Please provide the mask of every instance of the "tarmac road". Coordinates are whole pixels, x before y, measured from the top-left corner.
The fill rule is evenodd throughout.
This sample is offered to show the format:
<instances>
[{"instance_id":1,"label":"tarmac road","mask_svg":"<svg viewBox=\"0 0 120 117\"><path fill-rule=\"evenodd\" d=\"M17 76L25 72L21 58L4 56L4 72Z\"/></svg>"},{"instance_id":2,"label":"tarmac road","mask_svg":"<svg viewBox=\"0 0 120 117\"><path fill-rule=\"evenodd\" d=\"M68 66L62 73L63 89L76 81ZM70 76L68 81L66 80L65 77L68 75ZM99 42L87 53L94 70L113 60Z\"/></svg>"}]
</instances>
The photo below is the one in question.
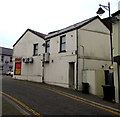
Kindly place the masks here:
<instances>
[{"instance_id":1,"label":"tarmac road","mask_svg":"<svg viewBox=\"0 0 120 117\"><path fill-rule=\"evenodd\" d=\"M120 116L119 113L114 112L110 110L97 106L94 105L84 101L59 92L51 89L47 87L40 83L34 83L25 81L15 80L12 78L4 76L3 80L2 81L3 87L2 89L3 95L9 98L15 102L23 109L32 115L40 115L44 116L49 115L110 115L115 115Z\"/></svg>"}]
</instances>

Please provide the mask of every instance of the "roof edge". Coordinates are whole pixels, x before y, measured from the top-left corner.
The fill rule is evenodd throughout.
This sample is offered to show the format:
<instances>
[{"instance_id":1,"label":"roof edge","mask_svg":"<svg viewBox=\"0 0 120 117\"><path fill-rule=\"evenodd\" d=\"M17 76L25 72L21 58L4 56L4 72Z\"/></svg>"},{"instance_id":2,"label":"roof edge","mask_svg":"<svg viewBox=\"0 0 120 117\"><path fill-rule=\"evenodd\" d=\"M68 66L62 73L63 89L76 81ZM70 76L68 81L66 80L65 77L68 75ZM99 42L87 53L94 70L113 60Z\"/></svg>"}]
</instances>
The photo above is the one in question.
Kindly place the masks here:
<instances>
[{"instance_id":1,"label":"roof edge","mask_svg":"<svg viewBox=\"0 0 120 117\"><path fill-rule=\"evenodd\" d=\"M120 10L116 11L116 12L112 14L113 17L119 14L120 14Z\"/></svg>"},{"instance_id":2,"label":"roof edge","mask_svg":"<svg viewBox=\"0 0 120 117\"><path fill-rule=\"evenodd\" d=\"M25 34L29 31L34 34L42 38L42 39L46 39L45 38L46 35L33 30L28 28L18 40L17 40L13 46L14 47L21 39Z\"/></svg>"},{"instance_id":3,"label":"roof edge","mask_svg":"<svg viewBox=\"0 0 120 117\"><path fill-rule=\"evenodd\" d=\"M45 40L47 40L48 39L77 29L80 28L88 24L88 23L92 22L93 20L98 19L105 25L102 20L98 15L82 21L80 21L82 22L87 20L89 20L81 25L80 26L75 27L71 29L68 29L68 30L62 32L48 37L45 37ZM65 29L65 28L62 29L61 30L58 30L58 32ZM69 26L68 27L78 24L78 23ZM56 33L57 31L54 31ZM47 35L48 36L49 34ZM80 22L79 22L80 23ZM66 27L67 28L67 27ZM108 27L107 27L108 28Z\"/></svg>"},{"instance_id":4,"label":"roof edge","mask_svg":"<svg viewBox=\"0 0 120 117\"><path fill-rule=\"evenodd\" d=\"M0 46L1 49L5 49L14 50L11 48Z\"/></svg>"}]
</instances>

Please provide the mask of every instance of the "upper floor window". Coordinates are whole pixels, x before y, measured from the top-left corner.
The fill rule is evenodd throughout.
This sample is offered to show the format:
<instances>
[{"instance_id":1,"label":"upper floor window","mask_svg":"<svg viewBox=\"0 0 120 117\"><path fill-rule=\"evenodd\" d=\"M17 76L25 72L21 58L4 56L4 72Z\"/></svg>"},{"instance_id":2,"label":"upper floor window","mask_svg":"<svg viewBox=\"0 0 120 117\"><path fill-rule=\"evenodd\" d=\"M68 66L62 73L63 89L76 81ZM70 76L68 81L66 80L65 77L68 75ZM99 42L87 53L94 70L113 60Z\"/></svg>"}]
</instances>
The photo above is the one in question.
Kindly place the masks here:
<instances>
[{"instance_id":1,"label":"upper floor window","mask_svg":"<svg viewBox=\"0 0 120 117\"><path fill-rule=\"evenodd\" d=\"M66 52L66 35L62 36L60 38L60 52Z\"/></svg>"},{"instance_id":2,"label":"upper floor window","mask_svg":"<svg viewBox=\"0 0 120 117\"><path fill-rule=\"evenodd\" d=\"M10 62L12 62L12 57L10 57Z\"/></svg>"},{"instance_id":3,"label":"upper floor window","mask_svg":"<svg viewBox=\"0 0 120 117\"><path fill-rule=\"evenodd\" d=\"M45 52L48 53L50 52L50 40L48 40L47 42L46 40L46 45Z\"/></svg>"},{"instance_id":4,"label":"upper floor window","mask_svg":"<svg viewBox=\"0 0 120 117\"><path fill-rule=\"evenodd\" d=\"M33 55L33 56L37 56L38 54L38 44L34 44Z\"/></svg>"},{"instance_id":5,"label":"upper floor window","mask_svg":"<svg viewBox=\"0 0 120 117\"><path fill-rule=\"evenodd\" d=\"M1 56L1 60L3 63L4 59L4 56Z\"/></svg>"}]
</instances>

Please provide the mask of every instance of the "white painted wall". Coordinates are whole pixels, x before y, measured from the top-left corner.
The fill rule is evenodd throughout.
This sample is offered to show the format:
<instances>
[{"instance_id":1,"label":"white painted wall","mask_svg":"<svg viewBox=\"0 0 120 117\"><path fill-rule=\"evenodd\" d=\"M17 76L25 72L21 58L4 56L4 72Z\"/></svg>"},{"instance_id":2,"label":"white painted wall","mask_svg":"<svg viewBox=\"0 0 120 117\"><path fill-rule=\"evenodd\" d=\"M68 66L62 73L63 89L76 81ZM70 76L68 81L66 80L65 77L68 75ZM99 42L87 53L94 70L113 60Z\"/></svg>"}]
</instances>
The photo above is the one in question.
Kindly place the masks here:
<instances>
[{"instance_id":1,"label":"white painted wall","mask_svg":"<svg viewBox=\"0 0 120 117\"><path fill-rule=\"evenodd\" d=\"M111 26L113 26L112 30L113 28L113 55L116 56L120 54L119 50L120 52L119 48L120 50L119 44L120 46L120 39L119 41L120 34L119 33L120 27L120 23L118 22L115 23ZM120 17L120 16L117 16L118 20Z\"/></svg>"},{"instance_id":2,"label":"white painted wall","mask_svg":"<svg viewBox=\"0 0 120 117\"><path fill-rule=\"evenodd\" d=\"M95 86L96 91L96 95L101 96L99 97L103 97L103 89L102 85L105 85L105 75L104 70L95 70L95 81L96 85L95 83L96 88Z\"/></svg>"},{"instance_id":3,"label":"white painted wall","mask_svg":"<svg viewBox=\"0 0 120 117\"><path fill-rule=\"evenodd\" d=\"M109 31L104 24L100 22L101 21L97 19L87 25L83 26L80 30L79 28L79 45L83 45L85 50L84 53L85 51L84 56L87 58L97 59L104 60L110 60L110 46L109 35ZM79 47L80 52L80 56L82 56L81 53L82 55L82 50L80 46Z\"/></svg>"},{"instance_id":4,"label":"white painted wall","mask_svg":"<svg viewBox=\"0 0 120 117\"><path fill-rule=\"evenodd\" d=\"M33 63L23 63L22 61L22 65L21 74L20 76L16 75L14 75L14 78L24 79L27 80L41 82L42 80L42 67L41 63L42 65L41 59L42 61L42 55L44 52L44 47L41 45L45 42L44 41L41 37L38 37L38 36L34 34L29 31L20 39L20 41L15 45L13 53L14 61L14 67L15 65L15 58L22 58L29 57L33 57L33 61L34 59ZM40 56L33 56L33 44L35 44L38 43L38 55Z\"/></svg>"},{"instance_id":5,"label":"white painted wall","mask_svg":"<svg viewBox=\"0 0 120 117\"><path fill-rule=\"evenodd\" d=\"M112 26L113 30L113 56L117 56L120 55L120 32L119 34L120 30L120 21L117 22L112 25L113 27ZM115 93L115 98L116 102L120 103L119 100L119 93L118 95L119 91L118 93L119 89L118 86L118 72L117 63L114 63L114 79ZM119 15L115 17L119 18L117 19L120 19L120 15Z\"/></svg>"},{"instance_id":6,"label":"white painted wall","mask_svg":"<svg viewBox=\"0 0 120 117\"><path fill-rule=\"evenodd\" d=\"M80 45L84 46L84 65L85 69L94 70L108 69L108 68L110 64L110 46L109 35L109 31L100 20L97 19L92 22L84 26L78 30L79 46L79 51L78 49L79 55L79 70L78 83L80 91L82 88L83 76L83 49ZM76 30L74 30L52 38L50 40L50 63L47 63L45 66L45 81L50 83L66 87L68 87L69 79L69 62L75 62L76 65L76 60L75 50L77 49L76 42L76 34L77 36ZM60 36L63 36L61 35L66 35L66 53L59 53L60 45ZM76 82L76 72L75 74L75 84ZM102 69L102 64L105 67L103 68ZM75 67L75 73L76 71L76 66ZM51 61L53 60L54 62L52 63Z\"/></svg>"},{"instance_id":7,"label":"white painted wall","mask_svg":"<svg viewBox=\"0 0 120 117\"><path fill-rule=\"evenodd\" d=\"M105 79L104 70L84 70L83 72L84 82L90 83L89 84L89 92L92 94L97 95L101 97L103 97L103 90L102 85L105 85Z\"/></svg>"},{"instance_id":8,"label":"white painted wall","mask_svg":"<svg viewBox=\"0 0 120 117\"><path fill-rule=\"evenodd\" d=\"M118 74L117 63L114 63L114 80L115 92L115 101L118 103L120 103L119 100L119 95L118 90L119 92L118 81ZM119 68L120 70L120 65Z\"/></svg>"},{"instance_id":9,"label":"white painted wall","mask_svg":"<svg viewBox=\"0 0 120 117\"><path fill-rule=\"evenodd\" d=\"M83 73L84 70L94 70L92 71L97 70L109 70L110 61L99 60L89 59L85 59L84 62L84 68L86 69L83 70L83 59L81 59L83 58L79 59L79 89L82 90L82 82L85 82L86 80L85 78L84 80ZM104 67L105 68L102 68L102 64Z\"/></svg>"},{"instance_id":10,"label":"white painted wall","mask_svg":"<svg viewBox=\"0 0 120 117\"><path fill-rule=\"evenodd\" d=\"M33 44L39 43L39 51L38 49L39 52L37 53L42 54L44 51L44 47L42 45L44 42L44 40L36 35L32 33L29 31L21 38L23 39L19 39L21 40L15 45L14 50L14 56L21 57L29 57L33 56Z\"/></svg>"},{"instance_id":11,"label":"white painted wall","mask_svg":"<svg viewBox=\"0 0 120 117\"><path fill-rule=\"evenodd\" d=\"M50 62L45 64L44 72L45 82L47 82L47 83L61 86L65 87L69 87L69 62L76 62L76 57L75 53L76 47L76 32L74 31L72 31L67 33L51 38L50 41ZM66 35L66 52L64 53L59 53L60 51L60 36L63 36L61 35Z\"/></svg>"},{"instance_id":12,"label":"white painted wall","mask_svg":"<svg viewBox=\"0 0 120 117\"><path fill-rule=\"evenodd\" d=\"M101 21L97 19L95 20L79 29L78 28L79 49L78 47L79 59L78 72L79 70L78 78L79 88L81 91L83 79L83 56L84 58L84 70L101 70L107 69L110 64L110 46L109 35L109 31L103 24ZM75 65L74 84L75 84L74 88L76 88L76 55L75 51L77 50L76 39L77 35L76 30L74 30L69 32L50 38L50 59L49 63L45 63L44 68L44 81L47 83L57 85L64 87L69 87L69 63L74 61ZM33 57L33 44L38 43L39 43L39 54L41 54L44 52L44 48L42 45L44 42L44 40L28 31L17 44L14 48L14 57L21 57L19 58L28 57L32 57L34 58L34 63L32 64L26 64L22 63L22 74L19 76L15 76L13 77L21 78L34 81L38 81L41 82L42 71L41 62L42 56L35 56ZM66 52L64 53L59 53L60 51L60 36L63 36L61 35L66 35ZM93 88L91 92L94 93L95 84L93 82ZM84 57L83 54L83 49L80 45L84 46ZM104 68L101 68L103 64ZM92 72L90 75L93 76Z\"/></svg>"},{"instance_id":13,"label":"white painted wall","mask_svg":"<svg viewBox=\"0 0 120 117\"><path fill-rule=\"evenodd\" d=\"M89 91L90 93L95 95L96 94L96 90L95 87L96 89L95 80L95 71L91 70L92 71L88 70L86 70L82 73L84 73L84 82L90 83L89 84L90 88L89 86Z\"/></svg>"},{"instance_id":14,"label":"white painted wall","mask_svg":"<svg viewBox=\"0 0 120 117\"><path fill-rule=\"evenodd\" d=\"M92 22L84 26L80 29L78 30L79 34L79 87L80 91L82 88L83 76L82 70L83 72L83 67L86 70L104 70L109 69L110 61L110 44L109 35L109 31L104 24L100 22L101 21L97 19ZM84 48L84 54L83 52L83 48L81 46L85 47ZM84 62L84 67L83 64L83 60ZM104 68L101 67L104 66ZM83 59L84 57L84 61Z\"/></svg>"}]
</instances>

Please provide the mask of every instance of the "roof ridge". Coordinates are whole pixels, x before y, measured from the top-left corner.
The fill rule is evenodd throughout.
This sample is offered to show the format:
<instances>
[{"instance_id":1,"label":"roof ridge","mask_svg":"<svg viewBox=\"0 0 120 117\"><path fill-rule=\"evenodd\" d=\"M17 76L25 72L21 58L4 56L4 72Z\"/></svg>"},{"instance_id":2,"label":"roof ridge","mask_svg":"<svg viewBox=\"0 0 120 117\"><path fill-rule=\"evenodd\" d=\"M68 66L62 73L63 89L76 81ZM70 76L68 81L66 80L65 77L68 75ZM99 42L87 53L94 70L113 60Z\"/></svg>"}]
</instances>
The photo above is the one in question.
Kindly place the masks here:
<instances>
[{"instance_id":1,"label":"roof ridge","mask_svg":"<svg viewBox=\"0 0 120 117\"><path fill-rule=\"evenodd\" d=\"M99 16L95 16L90 18L89 18L80 22L74 24L62 29L55 31L52 32L54 33L48 33L48 35L46 35L45 39L46 37L46 39L60 34L66 32L71 31L69 30L73 30L77 28L81 27L86 24L97 18L101 19L100 18Z\"/></svg>"},{"instance_id":2,"label":"roof ridge","mask_svg":"<svg viewBox=\"0 0 120 117\"><path fill-rule=\"evenodd\" d=\"M28 28L23 34L16 42L13 46L14 47L20 40L25 34L29 31L34 34L42 38L43 39L45 39L46 34L41 33Z\"/></svg>"},{"instance_id":3,"label":"roof ridge","mask_svg":"<svg viewBox=\"0 0 120 117\"><path fill-rule=\"evenodd\" d=\"M86 21L94 18L98 16L94 16L94 17L89 18L85 20L79 22L72 25L70 25L64 28L54 31L53 31L49 33L48 34L48 35L52 33L54 33L58 31L60 31L64 29L68 28L72 26L74 26L78 24Z\"/></svg>"},{"instance_id":4,"label":"roof ridge","mask_svg":"<svg viewBox=\"0 0 120 117\"><path fill-rule=\"evenodd\" d=\"M26 30L28 30L34 33L39 36L41 35L43 38L47 35L42 33L41 33L37 31L33 30L29 28Z\"/></svg>"},{"instance_id":5,"label":"roof ridge","mask_svg":"<svg viewBox=\"0 0 120 117\"><path fill-rule=\"evenodd\" d=\"M116 11L116 12L112 14L113 17L119 14L120 14L120 10Z\"/></svg>"}]
</instances>

